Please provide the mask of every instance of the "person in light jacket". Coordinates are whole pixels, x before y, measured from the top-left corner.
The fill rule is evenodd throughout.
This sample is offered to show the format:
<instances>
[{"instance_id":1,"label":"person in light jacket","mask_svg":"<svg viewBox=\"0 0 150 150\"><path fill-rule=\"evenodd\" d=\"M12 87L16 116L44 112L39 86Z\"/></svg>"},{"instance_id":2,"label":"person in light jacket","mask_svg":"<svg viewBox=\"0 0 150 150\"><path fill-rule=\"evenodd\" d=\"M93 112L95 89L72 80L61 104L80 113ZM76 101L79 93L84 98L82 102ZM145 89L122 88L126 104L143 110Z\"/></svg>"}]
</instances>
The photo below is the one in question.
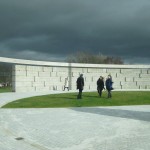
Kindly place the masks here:
<instances>
[{"instance_id":1,"label":"person in light jacket","mask_svg":"<svg viewBox=\"0 0 150 150\"><path fill-rule=\"evenodd\" d=\"M66 87L69 92L69 81L68 76L66 79L65 77L64 89L63 90L65 91Z\"/></svg>"}]
</instances>

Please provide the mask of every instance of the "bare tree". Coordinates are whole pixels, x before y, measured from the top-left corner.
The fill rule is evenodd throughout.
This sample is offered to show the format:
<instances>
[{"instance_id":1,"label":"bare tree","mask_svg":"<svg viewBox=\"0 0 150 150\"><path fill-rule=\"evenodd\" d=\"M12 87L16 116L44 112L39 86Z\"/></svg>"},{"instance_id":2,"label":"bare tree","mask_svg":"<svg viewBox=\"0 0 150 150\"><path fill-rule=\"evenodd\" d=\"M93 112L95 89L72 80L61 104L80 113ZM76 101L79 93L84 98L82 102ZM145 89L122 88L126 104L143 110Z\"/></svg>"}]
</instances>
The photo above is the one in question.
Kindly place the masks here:
<instances>
[{"instance_id":1,"label":"bare tree","mask_svg":"<svg viewBox=\"0 0 150 150\"><path fill-rule=\"evenodd\" d=\"M89 53L81 51L82 52L78 52L75 54L70 55L66 60L67 62L76 63L84 63L99 64L123 64L123 60L119 57L110 56L106 56L101 54L96 55Z\"/></svg>"}]
</instances>

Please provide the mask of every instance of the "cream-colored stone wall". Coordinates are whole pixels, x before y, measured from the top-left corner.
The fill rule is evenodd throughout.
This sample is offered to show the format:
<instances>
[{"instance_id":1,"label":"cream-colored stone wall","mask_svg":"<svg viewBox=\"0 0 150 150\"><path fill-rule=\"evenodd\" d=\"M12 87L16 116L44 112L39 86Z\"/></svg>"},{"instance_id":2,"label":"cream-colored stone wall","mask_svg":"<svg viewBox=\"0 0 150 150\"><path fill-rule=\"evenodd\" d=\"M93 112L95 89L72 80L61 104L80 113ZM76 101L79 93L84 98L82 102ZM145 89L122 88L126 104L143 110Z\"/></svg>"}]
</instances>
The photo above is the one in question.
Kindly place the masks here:
<instances>
[{"instance_id":1,"label":"cream-colored stone wall","mask_svg":"<svg viewBox=\"0 0 150 150\"><path fill-rule=\"evenodd\" d=\"M13 64L12 75L12 81L13 91L18 92L37 91L37 92L41 91L58 90L62 91L64 86L66 76L67 77L69 78L69 88L72 90L76 90L76 81L80 74L83 73L85 82L84 90L87 90L96 91L97 87L96 83L99 77L99 76L103 76L106 80L107 75L111 73L113 80L114 84L113 85L114 89L119 90L150 90L150 65L117 65L95 64L90 64L68 63L54 62L36 61L24 60L8 58L0 57L0 62L6 62L11 63Z\"/></svg>"},{"instance_id":2,"label":"cream-colored stone wall","mask_svg":"<svg viewBox=\"0 0 150 150\"><path fill-rule=\"evenodd\" d=\"M84 75L85 84L84 89L87 90L96 91L97 86L96 85L97 79L98 81L99 76L103 76L106 80L108 74L111 74L113 79L114 84L113 85L114 89L118 90L125 89L132 89L136 90L141 89L150 89L150 72L148 67L147 69L137 68L132 69L126 68L111 68L110 69L108 64L107 66L108 68L101 68L101 66L98 67L100 68L90 67L90 68L82 66L83 67L75 67L73 66L72 68L64 66L39 66L19 65L14 65L13 70L13 91L21 92L23 91L27 92L28 91L41 91L58 90L62 91L64 86L66 76L67 77L69 77L69 86L71 90L76 90L76 81L80 74L83 73Z\"/></svg>"}]
</instances>

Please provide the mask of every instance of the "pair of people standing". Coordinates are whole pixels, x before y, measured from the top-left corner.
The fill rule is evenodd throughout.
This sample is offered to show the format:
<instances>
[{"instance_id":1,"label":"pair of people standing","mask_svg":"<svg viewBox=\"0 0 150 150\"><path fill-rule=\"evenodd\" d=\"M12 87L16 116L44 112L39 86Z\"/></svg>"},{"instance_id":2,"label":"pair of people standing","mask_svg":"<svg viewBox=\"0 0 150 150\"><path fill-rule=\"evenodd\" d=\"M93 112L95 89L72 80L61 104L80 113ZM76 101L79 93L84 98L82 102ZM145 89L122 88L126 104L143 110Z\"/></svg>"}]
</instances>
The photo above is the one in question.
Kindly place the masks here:
<instances>
[{"instance_id":1,"label":"pair of people standing","mask_svg":"<svg viewBox=\"0 0 150 150\"><path fill-rule=\"evenodd\" d=\"M111 91L113 88L112 89L112 84L113 84L111 75L108 75L108 76L105 83L107 91L108 91L108 98L111 98L112 97L111 92ZM102 91L104 88L104 79L101 75L100 77L97 81L97 88L100 98L102 95Z\"/></svg>"},{"instance_id":2,"label":"pair of people standing","mask_svg":"<svg viewBox=\"0 0 150 150\"><path fill-rule=\"evenodd\" d=\"M83 74L79 74L81 75L77 78L77 83L76 81L77 85L77 89L79 90L78 96L77 94L77 99L82 99L82 93L84 85L84 81ZM107 91L108 91L108 98L111 98L112 97L111 90L113 90L112 85L113 84L111 75L108 75L108 76L105 83ZM97 88L100 98L102 95L102 90L105 89L104 86L104 79L101 75L100 77L97 81Z\"/></svg>"}]
</instances>

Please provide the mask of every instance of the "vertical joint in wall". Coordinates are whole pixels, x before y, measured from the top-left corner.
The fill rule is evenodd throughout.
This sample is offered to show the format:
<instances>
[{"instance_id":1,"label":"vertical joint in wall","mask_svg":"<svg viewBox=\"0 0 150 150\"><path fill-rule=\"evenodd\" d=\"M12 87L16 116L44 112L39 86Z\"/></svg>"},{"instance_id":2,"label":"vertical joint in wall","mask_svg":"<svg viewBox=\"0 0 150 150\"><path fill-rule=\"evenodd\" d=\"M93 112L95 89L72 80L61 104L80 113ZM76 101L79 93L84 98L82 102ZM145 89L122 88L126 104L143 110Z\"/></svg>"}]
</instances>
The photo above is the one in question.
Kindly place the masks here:
<instances>
[{"instance_id":1,"label":"vertical joint in wall","mask_svg":"<svg viewBox=\"0 0 150 150\"><path fill-rule=\"evenodd\" d=\"M120 82L120 86L122 86L121 81Z\"/></svg>"},{"instance_id":2,"label":"vertical joint in wall","mask_svg":"<svg viewBox=\"0 0 150 150\"><path fill-rule=\"evenodd\" d=\"M122 73L122 70L120 68L120 73Z\"/></svg>"},{"instance_id":3,"label":"vertical joint in wall","mask_svg":"<svg viewBox=\"0 0 150 150\"><path fill-rule=\"evenodd\" d=\"M136 87L138 85L137 81L135 81L136 83Z\"/></svg>"},{"instance_id":4,"label":"vertical joint in wall","mask_svg":"<svg viewBox=\"0 0 150 150\"><path fill-rule=\"evenodd\" d=\"M68 63L68 72L69 84L69 88L71 91L72 87L72 68L71 63Z\"/></svg>"},{"instance_id":5,"label":"vertical joint in wall","mask_svg":"<svg viewBox=\"0 0 150 150\"><path fill-rule=\"evenodd\" d=\"M140 75L142 73L142 69L140 69Z\"/></svg>"},{"instance_id":6,"label":"vertical joint in wall","mask_svg":"<svg viewBox=\"0 0 150 150\"><path fill-rule=\"evenodd\" d=\"M27 78L27 70L24 72L26 72L25 75Z\"/></svg>"}]
</instances>

